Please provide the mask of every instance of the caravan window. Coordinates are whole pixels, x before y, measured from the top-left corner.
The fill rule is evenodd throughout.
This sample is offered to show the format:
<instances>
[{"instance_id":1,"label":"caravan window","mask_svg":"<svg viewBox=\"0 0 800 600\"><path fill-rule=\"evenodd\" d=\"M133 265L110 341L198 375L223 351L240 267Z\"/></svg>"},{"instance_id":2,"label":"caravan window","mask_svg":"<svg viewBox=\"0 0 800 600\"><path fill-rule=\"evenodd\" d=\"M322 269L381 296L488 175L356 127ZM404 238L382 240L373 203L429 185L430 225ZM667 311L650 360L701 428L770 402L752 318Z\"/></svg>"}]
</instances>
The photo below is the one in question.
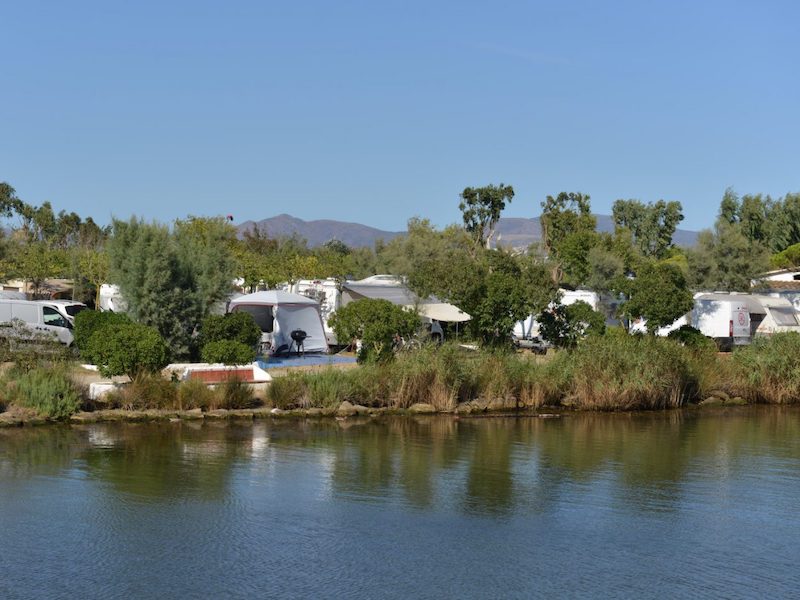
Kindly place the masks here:
<instances>
[{"instance_id":1,"label":"caravan window","mask_svg":"<svg viewBox=\"0 0 800 600\"><path fill-rule=\"evenodd\" d=\"M272 333L274 325L274 315L272 306L248 305L239 305L235 307L236 311L246 312L252 315L256 323L264 333Z\"/></svg>"},{"instance_id":2,"label":"caravan window","mask_svg":"<svg viewBox=\"0 0 800 600\"><path fill-rule=\"evenodd\" d=\"M782 326L798 326L798 321L794 308L786 307L773 307L769 309L777 325Z\"/></svg>"}]
</instances>

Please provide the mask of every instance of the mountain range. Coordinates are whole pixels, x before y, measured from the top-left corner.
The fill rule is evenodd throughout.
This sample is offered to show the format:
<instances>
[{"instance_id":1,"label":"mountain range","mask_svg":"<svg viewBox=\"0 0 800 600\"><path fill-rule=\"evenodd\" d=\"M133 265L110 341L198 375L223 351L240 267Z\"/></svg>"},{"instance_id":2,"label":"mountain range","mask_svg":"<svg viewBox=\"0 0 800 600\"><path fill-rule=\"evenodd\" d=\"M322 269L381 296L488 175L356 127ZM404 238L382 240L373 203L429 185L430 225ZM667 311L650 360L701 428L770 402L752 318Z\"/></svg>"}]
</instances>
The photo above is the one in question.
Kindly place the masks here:
<instances>
[{"instance_id":1,"label":"mountain range","mask_svg":"<svg viewBox=\"0 0 800 600\"><path fill-rule=\"evenodd\" d=\"M285 237L295 235L305 239L311 247L319 246L332 239L336 239L352 247L372 247L378 239L388 241L406 232L400 231L385 231L362 224L330 220L317 220L305 221L287 214L283 214L258 221L245 221L237 226L240 235L256 228L269 237ZM496 240L502 245L516 247L524 247L541 240L541 226L539 218L500 218L496 230ZM677 229L673 238L676 245L687 247L693 246L696 242L698 233L694 231ZM614 232L614 225L612 217L608 215L595 215L597 219L597 230L601 232Z\"/></svg>"}]
</instances>

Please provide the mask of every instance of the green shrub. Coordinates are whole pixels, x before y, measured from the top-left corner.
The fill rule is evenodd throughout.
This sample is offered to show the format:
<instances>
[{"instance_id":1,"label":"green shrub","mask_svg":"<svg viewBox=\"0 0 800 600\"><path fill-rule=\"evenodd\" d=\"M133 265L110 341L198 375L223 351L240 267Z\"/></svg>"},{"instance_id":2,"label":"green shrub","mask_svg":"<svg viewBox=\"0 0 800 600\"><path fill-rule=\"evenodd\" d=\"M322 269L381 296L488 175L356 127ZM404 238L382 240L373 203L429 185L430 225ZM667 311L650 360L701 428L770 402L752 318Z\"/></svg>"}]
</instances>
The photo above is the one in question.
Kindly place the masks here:
<instances>
[{"instance_id":1,"label":"green shrub","mask_svg":"<svg viewBox=\"0 0 800 600\"><path fill-rule=\"evenodd\" d=\"M289 409L301 406L304 400L306 393L306 377L300 373L291 373L284 376L276 377L272 380L267 388L267 399L273 407L284 409Z\"/></svg>"},{"instance_id":2,"label":"green shrub","mask_svg":"<svg viewBox=\"0 0 800 600\"><path fill-rule=\"evenodd\" d=\"M252 346L248 346L238 341L232 340L217 340L206 343L202 348L201 356L204 362L213 363L222 363L228 365L235 365L248 364L254 361L256 357L256 351Z\"/></svg>"},{"instance_id":3,"label":"green shrub","mask_svg":"<svg viewBox=\"0 0 800 600\"><path fill-rule=\"evenodd\" d=\"M253 397L252 391L249 384L238 379L231 379L217 385L215 390L218 394L220 407L227 409L243 409L255 407L260 403Z\"/></svg>"},{"instance_id":4,"label":"green shrub","mask_svg":"<svg viewBox=\"0 0 800 600\"><path fill-rule=\"evenodd\" d=\"M418 315L388 301L381 299L360 299L336 310L329 320L329 324L333 328L340 343L344 343L360 338L363 348L359 354L359 362L374 360L383 360L391 358L394 335L408 338L414 335L420 324Z\"/></svg>"},{"instance_id":5,"label":"green shrub","mask_svg":"<svg viewBox=\"0 0 800 600\"><path fill-rule=\"evenodd\" d=\"M66 373L59 369L36 368L23 373L16 379L16 383L13 389L13 402L18 405L36 410L43 416L56 420L65 419L77 412L81 404L81 400L79 392L72 380Z\"/></svg>"},{"instance_id":6,"label":"green shrub","mask_svg":"<svg viewBox=\"0 0 800 600\"><path fill-rule=\"evenodd\" d=\"M84 351L84 356L98 366L100 373L104 376L128 375L132 380L144 375L159 372L168 362L168 348L156 329L136 323L110 325L95 330L88 342Z\"/></svg>"},{"instance_id":7,"label":"green shrub","mask_svg":"<svg viewBox=\"0 0 800 600\"><path fill-rule=\"evenodd\" d=\"M218 408L218 394L215 390L202 381L194 379L189 379L180 383L177 389L177 408L181 410L189 410L199 408L203 410L212 410Z\"/></svg>"},{"instance_id":8,"label":"green shrub","mask_svg":"<svg viewBox=\"0 0 800 600\"><path fill-rule=\"evenodd\" d=\"M157 375L143 373L129 383L109 394L109 402L114 406L127 410L169 409L171 410L179 408L178 385Z\"/></svg>"},{"instance_id":9,"label":"green shrub","mask_svg":"<svg viewBox=\"0 0 800 600\"><path fill-rule=\"evenodd\" d=\"M82 354L87 347L92 336L97 330L112 326L116 326L128 324L132 322L128 316L122 313L107 312L103 312L92 310L83 310L76 315L73 332L75 345Z\"/></svg>"},{"instance_id":10,"label":"green shrub","mask_svg":"<svg viewBox=\"0 0 800 600\"><path fill-rule=\"evenodd\" d=\"M210 315L203 320L200 332L200 340L203 347L209 343L221 341L235 341L254 349L261 339L262 332L251 314L241 311L222 315Z\"/></svg>"},{"instance_id":11,"label":"green shrub","mask_svg":"<svg viewBox=\"0 0 800 600\"><path fill-rule=\"evenodd\" d=\"M709 351L716 351L717 349L715 342L706 336L699 330L689 325L684 325L679 328L669 333L667 338L676 341L688 348Z\"/></svg>"},{"instance_id":12,"label":"green shrub","mask_svg":"<svg viewBox=\"0 0 800 600\"><path fill-rule=\"evenodd\" d=\"M14 319L9 323L0 324L0 362L13 362L17 370L23 372L39 367L46 363L59 365L65 363L72 359L73 353L72 349L59 342L56 336L51 332L38 331L18 319Z\"/></svg>"}]
</instances>

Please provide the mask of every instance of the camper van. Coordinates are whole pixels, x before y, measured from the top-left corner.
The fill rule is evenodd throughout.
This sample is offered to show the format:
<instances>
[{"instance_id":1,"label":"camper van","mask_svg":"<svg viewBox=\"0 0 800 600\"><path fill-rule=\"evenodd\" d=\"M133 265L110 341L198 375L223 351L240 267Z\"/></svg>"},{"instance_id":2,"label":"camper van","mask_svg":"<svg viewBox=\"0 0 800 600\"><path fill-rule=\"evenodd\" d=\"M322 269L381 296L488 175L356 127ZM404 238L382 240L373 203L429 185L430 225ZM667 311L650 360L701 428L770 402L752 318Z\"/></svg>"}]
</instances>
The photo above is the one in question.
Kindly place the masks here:
<instances>
[{"instance_id":1,"label":"camper van","mask_svg":"<svg viewBox=\"0 0 800 600\"><path fill-rule=\"evenodd\" d=\"M721 350L730 350L733 346L750 344L756 328L750 326L761 321L765 312L758 300L749 295L725 294L717 294L713 293L698 295L695 299L695 305L691 314L691 325L716 342Z\"/></svg>"},{"instance_id":2,"label":"camper van","mask_svg":"<svg viewBox=\"0 0 800 600\"><path fill-rule=\"evenodd\" d=\"M65 345L70 346L73 342L72 323L59 308L58 304L45 301L36 301L5 299L0 299L0 327L8 331L14 321L22 322L30 332L32 336L36 334L49 334ZM14 333L15 337L20 334Z\"/></svg>"}]
</instances>

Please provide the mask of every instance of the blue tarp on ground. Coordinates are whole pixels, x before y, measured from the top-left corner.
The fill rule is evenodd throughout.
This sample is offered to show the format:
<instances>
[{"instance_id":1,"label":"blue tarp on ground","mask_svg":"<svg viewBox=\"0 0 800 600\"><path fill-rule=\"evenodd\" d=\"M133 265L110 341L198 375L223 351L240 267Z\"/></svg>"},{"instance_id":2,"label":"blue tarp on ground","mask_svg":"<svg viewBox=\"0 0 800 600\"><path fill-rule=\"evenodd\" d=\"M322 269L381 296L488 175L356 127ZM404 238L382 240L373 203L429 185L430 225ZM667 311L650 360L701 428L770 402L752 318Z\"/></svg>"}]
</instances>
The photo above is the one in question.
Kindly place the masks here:
<instances>
[{"instance_id":1,"label":"blue tarp on ground","mask_svg":"<svg viewBox=\"0 0 800 600\"><path fill-rule=\"evenodd\" d=\"M261 368L268 370L272 368L281 368L307 366L330 365L336 364L355 363L357 358L350 356L333 355L321 354L308 354L303 356L290 355L286 356L270 356L267 362L259 358L258 363Z\"/></svg>"}]
</instances>

